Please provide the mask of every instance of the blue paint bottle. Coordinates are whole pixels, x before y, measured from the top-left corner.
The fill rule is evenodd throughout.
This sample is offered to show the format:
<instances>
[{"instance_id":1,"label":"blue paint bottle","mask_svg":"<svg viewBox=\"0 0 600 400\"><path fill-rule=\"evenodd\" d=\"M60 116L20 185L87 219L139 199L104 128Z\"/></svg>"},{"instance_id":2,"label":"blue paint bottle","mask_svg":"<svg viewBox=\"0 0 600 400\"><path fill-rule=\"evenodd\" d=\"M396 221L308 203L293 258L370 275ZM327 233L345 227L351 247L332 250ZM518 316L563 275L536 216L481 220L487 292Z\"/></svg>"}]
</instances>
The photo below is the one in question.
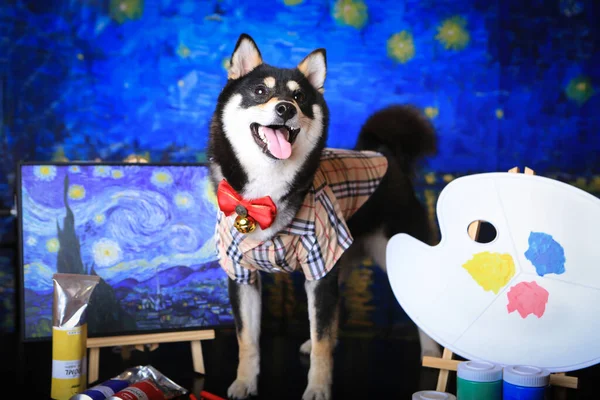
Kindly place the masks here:
<instances>
[{"instance_id":1,"label":"blue paint bottle","mask_svg":"<svg viewBox=\"0 0 600 400\"><path fill-rule=\"evenodd\" d=\"M547 400L549 397L549 392L550 372L544 369L533 366L509 366L504 368L503 375L503 400Z\"/></svg>"}]
</instances>

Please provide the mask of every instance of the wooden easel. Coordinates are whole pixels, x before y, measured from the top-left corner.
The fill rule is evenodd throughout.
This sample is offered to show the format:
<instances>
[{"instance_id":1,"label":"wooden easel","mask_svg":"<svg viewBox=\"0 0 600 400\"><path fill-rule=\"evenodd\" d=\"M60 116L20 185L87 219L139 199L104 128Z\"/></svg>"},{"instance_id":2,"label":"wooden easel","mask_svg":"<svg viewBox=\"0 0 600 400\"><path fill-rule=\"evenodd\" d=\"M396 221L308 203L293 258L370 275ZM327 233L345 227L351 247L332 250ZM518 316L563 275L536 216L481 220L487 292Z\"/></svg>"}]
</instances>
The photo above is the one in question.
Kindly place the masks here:
<instances>
[{"instance_id":1,"label":"wooden easel","mask_svg":"<svg viewBox=\"0 0 600 400\"><path fill-rule=\"evenodd\" d=\"M453 352L444 347L442 357L438 357L424 356L422 362L422 366L440 370L438 377L436 391L446 392L446 390L450 371L456 371L460 360L453 360ZM578 388L578 377L568 376L564 373L553 373L550 377L550 385L558 387L576 389ZM468 235L474 240L478 239L481 225L481 221L477 221L468 226ZM526 166L523 172L528 175L535 175L534 171ZM519 173L519 167L515 167L507 171L511 173Z\"/></svg>"},{"instance_id":2,"label":"wooden easel","mask_svg":"<svg viewBox=\"0 0 600 400\"><path fill-rule=\"evenodd\" d=\"M202 351L201 340L211 340L215 338L215 330L196 330L194 331L188 331L164 333L152 334L145 334L92 338L87 338L87 348L89 349L88 366L88 384L95 382L99 379L99 370L100 348L105 347L124 346L124 349L130 346L134 346L136 350L143 351L147 345L150 351L154 351L158 348L160 343L179 342L190 341L193 366L194 371L200 374L205 374L205 368ZM133 154L122 161L128 163L148 163L147 159L138 155ZM122 356L126 351L122 350Z\"/></svg>"},{"instance_id":3,"label":"wooden easel","mask_svg":"<svg viewBox=\"0 0 600 400\"><path fill-rule=\"evenodd\" d=\"M159 343L178 342L190 341L192 357L194 371L200 374L205 374L205 369L201 344L201 340L211 340L215 338L215 330L198 330L196 331L187 331L152 334L146 334L119 336L110 337L92 338L87 339L87 348L89 349L88 370L88 384L97 381L99 377L100 348L104 347L123 346L134 346L138 350L143 351L145 345L149 345L150 352L159 347Z\"/></svg>"}]
</instances>

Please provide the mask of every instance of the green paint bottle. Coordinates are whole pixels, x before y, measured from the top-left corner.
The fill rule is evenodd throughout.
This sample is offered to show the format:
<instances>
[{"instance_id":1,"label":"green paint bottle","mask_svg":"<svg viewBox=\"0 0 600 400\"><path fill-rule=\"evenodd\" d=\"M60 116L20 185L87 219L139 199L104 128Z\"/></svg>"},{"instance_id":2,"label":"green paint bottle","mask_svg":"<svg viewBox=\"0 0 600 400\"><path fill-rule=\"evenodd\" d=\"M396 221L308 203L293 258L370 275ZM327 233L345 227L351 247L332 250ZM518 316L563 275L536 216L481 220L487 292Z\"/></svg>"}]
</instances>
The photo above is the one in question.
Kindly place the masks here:
<instances>
[{"instance_id":1,"label":"green paint bottle","mask_svg":"<svg viewBox=\"0 0 600 400\"><path fill-rule=\"evenodd\" d=\"M482 361L465 361L458 364L457 375L457 400L502 400L503 370L502 366Z\"/></svg>"}]
</instances>

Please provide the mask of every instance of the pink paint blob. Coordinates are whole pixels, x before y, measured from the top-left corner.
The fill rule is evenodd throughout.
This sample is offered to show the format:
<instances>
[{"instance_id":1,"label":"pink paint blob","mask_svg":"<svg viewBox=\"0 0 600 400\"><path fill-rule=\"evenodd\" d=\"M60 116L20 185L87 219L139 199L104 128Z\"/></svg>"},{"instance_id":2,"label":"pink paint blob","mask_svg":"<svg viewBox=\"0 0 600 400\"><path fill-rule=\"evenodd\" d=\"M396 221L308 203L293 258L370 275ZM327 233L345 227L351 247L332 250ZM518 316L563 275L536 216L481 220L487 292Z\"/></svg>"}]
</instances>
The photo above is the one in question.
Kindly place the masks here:
<instances>
[{"instance_id":1,"label":"pink paint blob","mask_svg":"<svg viewBox=\"0 0 600 400\"><path fill-rule=\"evenodd\" d=\"M517 310L522 318L526 318L528 315L533 314L539 318L544 314L546 305L548 301L549 295L548 291L541 287L534 281L530 282L521 282L511 288L508 293L508 303L507 308L509 314Z\"/></svg>"}]
</instances>

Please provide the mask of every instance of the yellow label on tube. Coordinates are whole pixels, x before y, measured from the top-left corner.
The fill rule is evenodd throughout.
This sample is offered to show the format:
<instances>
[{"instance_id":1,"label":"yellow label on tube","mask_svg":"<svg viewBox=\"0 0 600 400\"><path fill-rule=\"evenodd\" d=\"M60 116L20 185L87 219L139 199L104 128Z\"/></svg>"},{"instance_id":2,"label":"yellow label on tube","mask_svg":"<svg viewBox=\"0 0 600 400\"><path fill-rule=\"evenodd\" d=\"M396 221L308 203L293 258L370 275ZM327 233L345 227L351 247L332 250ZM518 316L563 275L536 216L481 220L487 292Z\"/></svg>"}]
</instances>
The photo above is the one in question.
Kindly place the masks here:
<instances>
[{"instance_id":1,"label":"yellow label on tube","mask_svg":"<svg viewBox=\"0 0 600 400\"><path fill-rule=\"evenodd\" d=\"M52 399L59 400L69 400L71 396L80 392L86 389L87 373L87 350L86 346L87 338L87 324L73 328L68 328L53 327L52 346L52 371L51 394Z\"/></svg>"}]
</instances>

